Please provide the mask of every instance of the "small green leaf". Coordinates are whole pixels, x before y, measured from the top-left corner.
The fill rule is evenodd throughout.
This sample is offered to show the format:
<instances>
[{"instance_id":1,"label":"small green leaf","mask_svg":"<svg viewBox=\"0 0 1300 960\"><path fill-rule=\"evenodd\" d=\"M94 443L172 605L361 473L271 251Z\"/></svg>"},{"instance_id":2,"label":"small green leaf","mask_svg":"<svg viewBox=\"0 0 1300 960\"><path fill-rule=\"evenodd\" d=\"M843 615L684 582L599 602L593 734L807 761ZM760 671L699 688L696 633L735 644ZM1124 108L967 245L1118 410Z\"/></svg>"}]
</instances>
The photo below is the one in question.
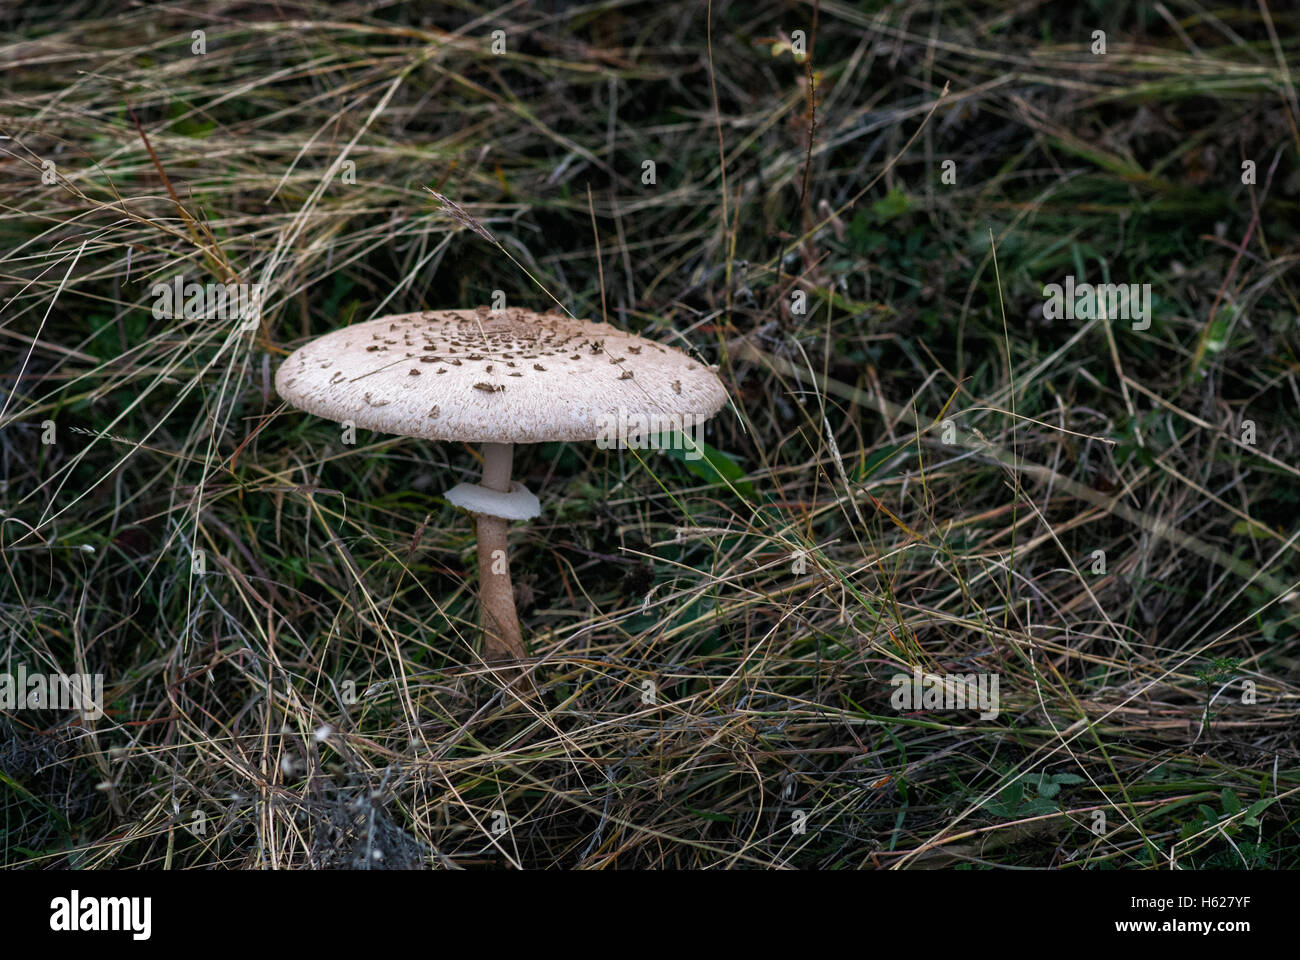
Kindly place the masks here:
<instances>
[{"instance_id":1,"label":"small green leaf","mask_svg":"<svg viewBox=\"0 0 1300 960\"><path fill-rule=\"evenodd\" d=\"M866 210L859 210L850 223L847 234L849 248L856 254L869 254L881 249L887 245L889 238L886 234L873 228L872 224L874 219L870 212Z\"/></svg>"},{"instance_id":2,"label":"small green leaf","mask_svg":"<svg viewBox=\"0 0 1300 960\"><path fill-rule=\"evenodd\" d=\"M1256 816L1277 800L1276 796L1272 798L1265 798L1255 802L1247 809L1246 814L1252 817Z\"/></svg>"},{"instance_id":3,"label":"small green leaf","mask_svg":"<svg viewBox=\"0 0 1300 960\"><path fill-rule=\"evenodd\" d=\"M1255 827L1259 826L1258 815L1265 809L1274 802L1278 798L1266 798L1257 801L1247 808L1242 823L1248 826Z\"/></svg>"},{"instance_id":4,"label":"small green leaf","mask_svg":"<svg viewBox=\"0 0 1300 960\"><path fill-rule=\"evenodd\" d=\"M1229 323L1227 319L1219 317L1211 325L1205 340L1205 350L1210 353L1220 353L1226 345Z\"/></svg>"},{"instance_id":5,"label":"small green leaf","mask_svg":"<svg viewBox=\"0 0 1300 960\"><path fill-rule=\"evenodd\" d=\"M1055 802L1038 796L1023 803L1016 812L1016 816L1037 816L1055 812L1060 809Z\"/></svg>"},{"instance_id":6,"label":"small green leaf","mask_svg":"<svg viewBox=\"0 0 1300 960\"><path fill-rule=\"evenodd\" d=\"M1221 795L1222 805L1225 814L1232 816L1241 811L1241 801L1231 789L1225 787L1222 791Z\"/></svg>"},{"instance_id":7,"label":"small green leaf","mask_svg":"<svg viewBox=\"0 0 1300 960\"><path fill-rule=\"evenodd\" d=\"M1253 539L1271 539L1275 536L1268 528L1261 524L1244 520L1240 520L1232 525L1231 530L1232 534L1249 536Z\"/></svg>"},{"instance_id":8,"label":"small green leaf","mask_svg":"<svg viewBox=\"0 0 1300 960\"><path fill-rule=\"evenodd\" d=\"M728 481L743 497L754 499L756 494L752 483L742 480L746 471L729 455L702 441L696 441L691 437L683 435L679 444L670 444L667 437L660 438L664 454L682 462L690 472L706 482L727 485L724 481ZM677 449L676 445L690 447L698 443L698 449Z\"/></svg>"},{"instance_id":9,"label":"small green leaf","mask_svg":"<svg viewBox=\"0 0 1300 960\"><path fill-rule=\"evenodd\" d=\"M910 202L906 194L901 188L895 187L886 195L873 203L871 209L874 218L880 223L885 223L907 212L910 207Z\"/></svg>"}]
</instances>

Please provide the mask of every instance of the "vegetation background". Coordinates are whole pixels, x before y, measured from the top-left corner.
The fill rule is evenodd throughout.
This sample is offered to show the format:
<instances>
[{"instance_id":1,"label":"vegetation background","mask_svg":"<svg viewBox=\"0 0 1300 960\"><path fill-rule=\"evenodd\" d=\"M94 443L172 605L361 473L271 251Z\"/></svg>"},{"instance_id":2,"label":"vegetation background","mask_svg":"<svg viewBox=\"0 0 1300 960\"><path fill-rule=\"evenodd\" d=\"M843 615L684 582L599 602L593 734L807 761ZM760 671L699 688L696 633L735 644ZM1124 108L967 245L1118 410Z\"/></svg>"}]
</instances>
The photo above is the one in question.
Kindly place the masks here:
<instances>
[{"instance_id":1,"label":"vegetation background","mask_svg":"<svg viewBox=\"0 0 1300 960\"><path fill-rule=\"evenodd\" d=\"M514 3L105 2L7 4L1 23L0 190L0 669L103 673L107 715L92 722L42 710L0 712L0 864L19 867L1145 868L1290 867L1297 865L1300 362L1297 9L1276 0L669 2ZM567 309L690 348L717 365L735 403L710 425L708 459L550 443L518 450L515 471L543 500L543 518L513 530L513 569L542 701L501 696L478 661L472 527L439 493L478 470L472 448L367 434L344 446L337 425L284 408L270 384L278 361L315 334L382 314L487 304L499 289L511 305ZM152 288L175 279L267 284L260 328L214 319L154 319ZM1042 287L1065 279L1151 284L1152 324L1044 318ZM894 710L890 677L913 672L999 674L1001 713ZM425 188L450 196L500 239L499 248L447 217Z\"/></svg>"}]
</instances>

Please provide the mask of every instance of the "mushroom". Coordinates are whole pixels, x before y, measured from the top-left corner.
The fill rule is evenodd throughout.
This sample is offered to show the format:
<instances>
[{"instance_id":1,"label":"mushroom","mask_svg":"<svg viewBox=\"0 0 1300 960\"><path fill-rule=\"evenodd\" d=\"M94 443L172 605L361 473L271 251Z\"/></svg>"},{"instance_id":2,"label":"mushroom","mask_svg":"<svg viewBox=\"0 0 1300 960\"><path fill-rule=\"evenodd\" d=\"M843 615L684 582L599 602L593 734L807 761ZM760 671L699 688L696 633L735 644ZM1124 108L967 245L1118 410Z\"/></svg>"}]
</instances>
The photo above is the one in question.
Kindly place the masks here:
<instances>
[{"instance_id":1,"label":"mushroom","mask_svg":"<svg viewBox=\"0 0 1300 960\"><path fill-rule=\"evenodd\" d=\"M526 658L508 567L507 521L532 519L540 514L539 500L511 476L514 444L554 441L590 441L615 436L610 425L660 416L670 423L701 424L721 408L727 395L714 370L680 351L600 323L519 309L491 311L481 307L474 311L436 311L384 317L333 331L292 352L276 372L276 390L288 404L321 417L380 432L426 439L482 443L483 468L481 484L461 483L445 493L448 500L476 517L483 659L489 663ZM384 341L400 341L410 350L374 351L375 338L382 332Z\"/></svg>"}]
</instances>

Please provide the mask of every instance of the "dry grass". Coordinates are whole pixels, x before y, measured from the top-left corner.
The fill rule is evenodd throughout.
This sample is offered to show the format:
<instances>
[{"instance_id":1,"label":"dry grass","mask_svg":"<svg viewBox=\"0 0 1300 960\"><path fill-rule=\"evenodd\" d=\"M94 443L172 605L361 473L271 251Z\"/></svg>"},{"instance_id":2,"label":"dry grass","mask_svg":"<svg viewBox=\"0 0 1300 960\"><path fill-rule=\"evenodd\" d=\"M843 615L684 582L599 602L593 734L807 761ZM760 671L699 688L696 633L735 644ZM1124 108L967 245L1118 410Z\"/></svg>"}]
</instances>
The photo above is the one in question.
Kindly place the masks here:
<instances>
[{"instance_id":1,"label":"dry grass","mask_svg":"<svg viewBox=\"0 0 1300 960\"><path fill-rule=\"evenodd\" d=\"M6 15L0 151L4 380L0 433L2 665L105 674L107 715L89 724L39 710L0 713L0 864L41 867L813 867L1048 866L1069 869L1296 865L1300 409L1297 261L1297 21L1259 3L1220 9L1169 1L1145 24L1133 6L1093 15L1065 4L715 4L663 3L456 5L431 18L394 3L75 4ZM513 305L566 307L697 351L719 365L735 404L710 427L711 469L658 453L555 444L518 450L515 470L543 500L543 518L512 531L513 566L542 701L503 694L477 660L472 526L438 495L476 470L475 450L364 433L344 446L336 426L283 408L270 383L278 359L314 334L380 314L486 303L499 289ZM1042 287L1066 276L1153 285L1153 324L1043 319ZM174 278L266 284L263 324L153 318L151 286ZM890 676L912 670L999 675L1000 715L894 709ZM459 202L500 246L444 215L429 189ZM772 45L796 28L816 36L810 62ZM1107 31L1107 54L1090 53L1092 30Z\"/></svg>"}]
</instances>

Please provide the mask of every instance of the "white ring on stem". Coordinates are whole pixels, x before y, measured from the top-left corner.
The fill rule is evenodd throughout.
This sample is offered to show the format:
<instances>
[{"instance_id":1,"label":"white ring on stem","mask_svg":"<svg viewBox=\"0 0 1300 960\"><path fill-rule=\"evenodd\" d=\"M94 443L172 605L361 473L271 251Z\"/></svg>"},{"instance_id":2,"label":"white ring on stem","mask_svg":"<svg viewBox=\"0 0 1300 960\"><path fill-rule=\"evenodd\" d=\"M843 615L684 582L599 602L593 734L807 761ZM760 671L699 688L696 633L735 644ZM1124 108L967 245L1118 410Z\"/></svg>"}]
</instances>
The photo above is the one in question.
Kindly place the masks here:
<instances>
[{"instance_id":1,"label":"white ring on stem","mask_svg":"<svg viewBox=\"0 0 1300 960\"><path fill-rule=\"evenodd\" d=\"M540 504L537 497L519 482L512 480L510 493L495 491L477 484L461 483L447 491L444 495L449 502L472 513L485 515L507 520L527 520L540 516Z\"/></svg>"}]
</instances>

